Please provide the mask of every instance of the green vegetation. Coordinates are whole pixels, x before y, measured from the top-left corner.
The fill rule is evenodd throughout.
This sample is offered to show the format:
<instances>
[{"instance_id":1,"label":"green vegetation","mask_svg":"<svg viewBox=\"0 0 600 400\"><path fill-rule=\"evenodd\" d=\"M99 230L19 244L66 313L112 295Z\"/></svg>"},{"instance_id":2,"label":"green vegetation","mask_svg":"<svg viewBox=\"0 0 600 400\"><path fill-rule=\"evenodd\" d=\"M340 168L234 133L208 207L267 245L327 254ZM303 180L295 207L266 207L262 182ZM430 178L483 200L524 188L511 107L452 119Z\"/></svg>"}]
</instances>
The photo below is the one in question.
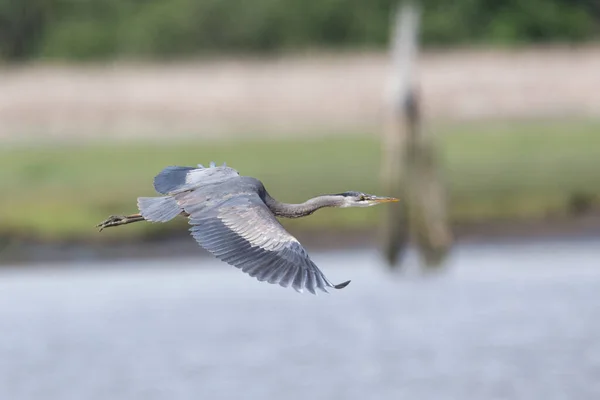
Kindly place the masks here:
<instances>
[{"instance_id":1,"label":"green vegetation","mask_svg":"<svg viewBox=\"0 0 600 400\"><path fill-rule=\"evenodd\" d=\"M101 59L109 57L136 57L169 58L219 52L259 52L306 48L380 47L387 42L391 10L399 2L395 0L321 0L317 1L293 0L154 0L150 1L128 0L0 0L0 56L8 60L49 58L70 59ZM600 18L600 3L588 0L423 0L424 10L422 37L426 45L477 43L491 43L512 44L557 41L582 41L598 37Z\"/></svg>"},{"instance_id":2,"label":"green vegetation","mask_svg":"<svg viewBox=\"0 0 600 400\"><path fill-rule=\"evenodd\" d=\"M137 224L113 230L108 234L97 235L94 225L112 214L136 212L136 196L153 196L152 177L165 166L226 161L243 174L259 177L272 195L283 201L298 202L317 194L356 190L385 194L378 188L380 144L376 135L368 136L332 136L321 139L199 141L191 144L174 143L141 144L137 142L102 145L95 144L0 148L0 185L3 193L0 199L0 235L17 236L57 241L70 239L101 240L120 238L142 238L183 229L185 222L165 224ZM456 222L507 219L535 219L568 214L600 203L600 123L560 123L559 124L517 123L490 126L477 124L438 128L440 146L450 191L452 220ZM320 210L316 216L284 222L295 229L350 228L374 227L377 222L378 207L368 209Z\"/></svg>"}]
</instances>

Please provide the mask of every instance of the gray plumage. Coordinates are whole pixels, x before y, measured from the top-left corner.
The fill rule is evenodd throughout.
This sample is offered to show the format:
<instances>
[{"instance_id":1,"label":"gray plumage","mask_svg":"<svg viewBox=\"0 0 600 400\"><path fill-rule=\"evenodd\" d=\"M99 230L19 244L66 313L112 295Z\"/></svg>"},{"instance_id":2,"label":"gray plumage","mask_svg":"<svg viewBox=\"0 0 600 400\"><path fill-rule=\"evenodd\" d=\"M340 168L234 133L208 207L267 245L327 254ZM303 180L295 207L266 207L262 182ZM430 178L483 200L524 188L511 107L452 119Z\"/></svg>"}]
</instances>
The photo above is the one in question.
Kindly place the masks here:
<instances>
[{"instance_id":1,"label":"gray plumage","mask_svg":"<svg viewBox=\"0 0 600 400\"><path fill-rule=\"evenodd\" d=\"M137 202L138 208L145 220L152 222L167 222L179 215L182 211L176 200L170 196L165 196L163 197L140 197Z\"/></svg>"},{"instance_id":2,"label":"gray plumage","mask_svg":"<svg viewBox=\"0 0 600 400\"><path fill-rule=\"evenodd\" d=\"M286 231L276 217L294 218L308 215L323 207L362 207L395 200L391 198L369 195L358 192L348 192L332 195L319 196L300 204L281 203L270 196L260 181L254 178L241 176L237 171L224 165L216 167L212 162L209 168L169 166L162 171L154 178L154 187L161 197L138 197L139 216L113 217L98 226L102 228L145 220L153 222L166 222L181 214L188 217L191 234L198 244L218 258L238 268L258 280L293 288L301 293L305 289L314 294L319 290L326 292L328 288L340 289L348 285L349 281L336 285L330 282L314 263L298 240Z\"/></svg>"}]
</instances>

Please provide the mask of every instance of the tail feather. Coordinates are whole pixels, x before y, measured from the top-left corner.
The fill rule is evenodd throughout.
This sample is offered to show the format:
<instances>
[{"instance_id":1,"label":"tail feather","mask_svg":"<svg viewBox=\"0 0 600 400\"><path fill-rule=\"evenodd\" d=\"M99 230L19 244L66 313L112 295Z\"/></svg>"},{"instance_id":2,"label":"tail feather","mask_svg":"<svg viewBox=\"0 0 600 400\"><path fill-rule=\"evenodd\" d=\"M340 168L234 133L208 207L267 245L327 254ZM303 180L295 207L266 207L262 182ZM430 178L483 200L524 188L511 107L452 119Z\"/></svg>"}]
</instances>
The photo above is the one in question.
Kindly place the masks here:
<instances>
[{"instance_id":1,"label":"tail feather","mask_svg":"<svg viewBox=\"0 0 600 400\"><path fill-rule=\"evenodd\" d=\"M169 196L163 197L140 197L137 202L140 212L144 219L151 222L167 222L173 219L183 211L176 202L175 199Z\"/></svg>"}]
</instances>

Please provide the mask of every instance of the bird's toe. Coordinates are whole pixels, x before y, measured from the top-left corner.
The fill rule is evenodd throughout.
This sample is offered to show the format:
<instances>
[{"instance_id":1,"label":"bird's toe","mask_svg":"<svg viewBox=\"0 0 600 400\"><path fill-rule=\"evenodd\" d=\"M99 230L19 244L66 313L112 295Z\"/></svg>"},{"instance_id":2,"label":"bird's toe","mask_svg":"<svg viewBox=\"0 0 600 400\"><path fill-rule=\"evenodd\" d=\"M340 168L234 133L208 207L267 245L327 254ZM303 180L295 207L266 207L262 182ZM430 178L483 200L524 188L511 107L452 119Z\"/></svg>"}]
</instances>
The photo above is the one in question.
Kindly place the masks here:
<instances>
[{"instance_id":1,"label":"bird's toe","mask_svg":"<svg viewBox=\"0 0 600 400\"><path fill-rule=\"evenodd\" d=\"M109 217L109 218L95 226L101 231L105 228L117 225L124 219L122 216L114 216L114 215Z\"/></svg>"}]
</instances>

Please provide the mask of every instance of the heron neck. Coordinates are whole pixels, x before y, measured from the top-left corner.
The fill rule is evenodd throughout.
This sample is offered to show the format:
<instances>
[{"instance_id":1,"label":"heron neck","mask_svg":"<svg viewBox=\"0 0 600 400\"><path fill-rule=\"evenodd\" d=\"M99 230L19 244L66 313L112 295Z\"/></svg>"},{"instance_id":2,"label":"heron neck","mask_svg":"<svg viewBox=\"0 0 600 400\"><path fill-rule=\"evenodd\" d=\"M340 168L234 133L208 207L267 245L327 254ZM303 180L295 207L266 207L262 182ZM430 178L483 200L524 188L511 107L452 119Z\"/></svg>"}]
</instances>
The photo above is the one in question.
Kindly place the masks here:
<instances>
[{"instance_id":1,"label":"heron neck","mask_svg":"<svg viewBox=\"0 0 600 400\"><path fill-rule=\"evenodd\" d=\"M321 208L328 207L341 207L343 203L343 199L338 196L325 195L312 198L303 203L298 204L282 203L266 194L265 199L265 203L268 207L276 216L290 218L296 218L309 215Z\"/></svg>"}]
</instances>

